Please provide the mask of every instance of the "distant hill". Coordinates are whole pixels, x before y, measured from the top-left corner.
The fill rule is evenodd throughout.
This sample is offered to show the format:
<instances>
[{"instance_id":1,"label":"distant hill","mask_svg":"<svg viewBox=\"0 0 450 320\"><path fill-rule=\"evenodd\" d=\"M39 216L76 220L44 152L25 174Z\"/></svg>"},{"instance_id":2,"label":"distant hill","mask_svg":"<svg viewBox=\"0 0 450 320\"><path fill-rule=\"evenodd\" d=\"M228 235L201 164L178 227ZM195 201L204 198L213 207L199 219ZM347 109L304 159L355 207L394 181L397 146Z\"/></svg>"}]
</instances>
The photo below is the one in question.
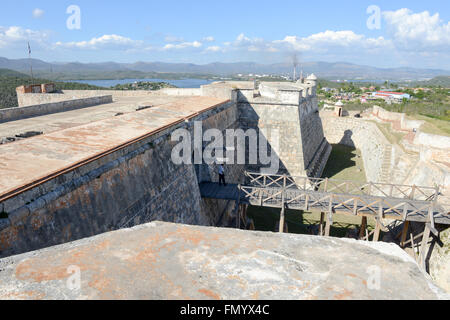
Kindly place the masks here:
<instances>
[{"instance_id":1,"label":"distant hill","mask_svg":"<svg viewBox=\"0 0 450 320\"><path fill-rule=\"evenodd\" d=\"M0 78L10 77L25 78L28 76L24 74L19 72L8 69L0 69Z\"/></svg>"},{"instance_id":2,"label":"distant hill","mask_svg":"<svg viewBox=\"0 0 450 320\"><path fill-rule=\"evenodd\" d=\"M450 76L439 76L427 81L420 81L409 84L409 86L418 87L425 87L430 86L435 87L442 86L440 87L450 88Z\"/></svg>"},{"instance_id":3,"label":"distant hill","mask_svg":"<svg viewBox=\"0 0 450 320\"><path fill-rule=\"evenodd\" d=\"M260 64L252 62L226 63L219 62L202 65L183 63L148 62L124 63L107 62L101 63L79 63L75 62L65 63L50 63L32 58L33 71L39 76L54 79L79 80L98 79L148 78L153 77L167 79L178 77L191 77L224 76L253 73L260 74L292 74L292 67L290 63L267 64ZM302 66L305 73L315 73L318 77L327 79L368 80L421 80L433 78L439 76L447 76L450 72L446 70L409 68L405 67L397 68L379 68L343 62L330 63L326 62L304 62ZM14 59L0 58L0 68L5 68L21 72L29 73L30 63L28 59Z\"/></svg>"}]
</instances>

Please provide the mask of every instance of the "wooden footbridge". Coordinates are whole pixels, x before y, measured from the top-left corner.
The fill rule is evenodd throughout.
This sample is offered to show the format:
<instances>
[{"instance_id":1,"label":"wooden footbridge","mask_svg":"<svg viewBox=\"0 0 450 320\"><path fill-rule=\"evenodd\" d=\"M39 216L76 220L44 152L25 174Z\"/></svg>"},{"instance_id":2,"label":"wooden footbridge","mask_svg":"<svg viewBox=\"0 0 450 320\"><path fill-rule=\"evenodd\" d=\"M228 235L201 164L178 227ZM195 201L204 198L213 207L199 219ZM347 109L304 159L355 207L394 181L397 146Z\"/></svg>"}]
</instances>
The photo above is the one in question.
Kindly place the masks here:
<instances>
[{"instance_id":1,"label":"wooden footbridge","mask_svg":"<svg viewBox=\"0 0 450 320\"><path fill-rule=\"evenodd\" d=\"M245 172L245 184L221 186L215 183L204 183L200 184L201 193L203 198L230 200L236 201L235 213L237 218L237 227L240 228L241 221L241 213L240 206L248 205L281 209L280 222L280 233L284 230L286 209L321 212L321 219L319 235L324 236L329 236L334 214L342 214L358 216L362 217L361 239L368 240L371 236L374 241L378 241L381 232L388 229L382 222L384 218L405 221L404 228L401 237L401 244L405 243L410 222L425 223L425 230L423 234L411 238L408 242L414 243L418 237L422 237L422 246L420 254L423 265L428 251L428 243L431 233L438 237L439 232L434 224L443 224L450 225L450 214L439 202L440 194L439 187L425 187L378 183L366 183L328 179L321 179L305 177L293 177L285 175L268 175ZM373 217L376 221L376 228L370 235L366 229L368 217Z\"/></svg>"}]
</instances>

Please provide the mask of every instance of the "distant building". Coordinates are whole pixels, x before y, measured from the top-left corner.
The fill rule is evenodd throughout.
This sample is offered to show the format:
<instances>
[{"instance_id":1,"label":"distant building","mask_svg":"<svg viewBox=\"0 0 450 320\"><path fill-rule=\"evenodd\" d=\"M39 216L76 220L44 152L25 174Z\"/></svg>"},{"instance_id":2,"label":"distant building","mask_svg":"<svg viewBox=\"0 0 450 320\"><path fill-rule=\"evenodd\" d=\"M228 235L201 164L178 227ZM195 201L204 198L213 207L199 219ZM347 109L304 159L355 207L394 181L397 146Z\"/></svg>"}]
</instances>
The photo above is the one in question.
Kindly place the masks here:
<instances>
[{"instance_id":1,"label":"distant building","mask_svg":"<svg viewBox=\"0 0 450 320\"><path fill-rule=\"evenodd\" d=\"M379 98L387 100L394 100L400 101L404 99L410 100L409 99L412 97L408 94L399 92L397 92L382 91L372 92L372 97L377 98Z\"/></svg>"}]
</instances>

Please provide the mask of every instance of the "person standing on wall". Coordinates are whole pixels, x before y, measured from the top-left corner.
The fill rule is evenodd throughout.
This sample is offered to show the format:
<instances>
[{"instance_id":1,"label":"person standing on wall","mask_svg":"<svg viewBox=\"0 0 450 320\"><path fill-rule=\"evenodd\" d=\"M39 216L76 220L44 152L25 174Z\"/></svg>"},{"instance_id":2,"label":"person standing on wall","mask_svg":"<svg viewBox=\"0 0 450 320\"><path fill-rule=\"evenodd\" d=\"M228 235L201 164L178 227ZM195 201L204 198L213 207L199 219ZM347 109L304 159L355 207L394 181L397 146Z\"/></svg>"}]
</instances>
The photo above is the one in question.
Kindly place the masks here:
<instances>
[{"instance_id":1,"label":"person standing on wall","mask_svg":"<svg viewBox=\"0 0 450 320\"><path fill-rule=\"evenodd\" d=\"M225 186L227 185L225 179L225 170L223 164L221 164L220 163L218 172L219 174L219 185L221 186L223 181L223 183L224 187Z\"/></svg>"}]
</instances>

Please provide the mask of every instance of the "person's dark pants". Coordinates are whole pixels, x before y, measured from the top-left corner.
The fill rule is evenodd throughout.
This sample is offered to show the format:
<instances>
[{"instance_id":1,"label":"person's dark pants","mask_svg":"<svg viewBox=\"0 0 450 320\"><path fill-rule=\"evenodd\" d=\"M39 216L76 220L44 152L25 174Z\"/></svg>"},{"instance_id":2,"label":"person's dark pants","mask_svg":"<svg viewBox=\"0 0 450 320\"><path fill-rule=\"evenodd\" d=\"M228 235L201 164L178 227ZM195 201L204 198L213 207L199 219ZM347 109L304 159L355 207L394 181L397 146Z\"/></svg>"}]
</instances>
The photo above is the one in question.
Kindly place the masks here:
<instances>
[{"instance_id":1,"label":"person's dark pants","mask_svg":"<svg viewBox=\"0 0 450 320\"><path fill-rule=\"evenodd\" d=\"M225 175L219 175L219 185L222 185L222 182L224 186L226 186L225 177Z\"/></svg>"}]
</instances>

